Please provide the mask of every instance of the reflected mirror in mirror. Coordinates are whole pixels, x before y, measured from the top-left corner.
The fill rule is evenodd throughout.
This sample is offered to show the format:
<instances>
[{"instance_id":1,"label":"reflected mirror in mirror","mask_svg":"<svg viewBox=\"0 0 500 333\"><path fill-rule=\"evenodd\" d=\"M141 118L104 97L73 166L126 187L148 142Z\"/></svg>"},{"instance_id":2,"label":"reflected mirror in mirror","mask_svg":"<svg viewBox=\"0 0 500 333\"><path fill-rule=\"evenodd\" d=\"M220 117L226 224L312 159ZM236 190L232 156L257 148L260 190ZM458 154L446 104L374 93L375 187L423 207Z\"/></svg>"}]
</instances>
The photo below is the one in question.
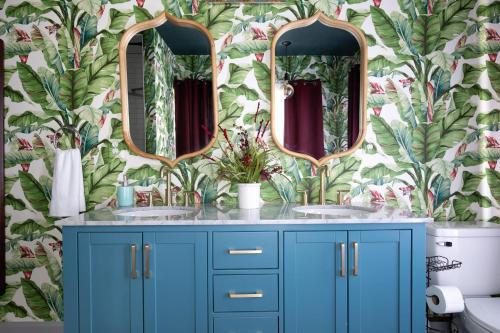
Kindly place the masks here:
<instances>
[{"instance_id":1,"label":"reflected mirror in mirror","mask_svg":"<svg viewBox=\"0 0 500 333\"><path fill-rule=\"evenodd\" d=\"M273 99L273 136L278 146L295 155L307 158L315 162L324 161L334 156L343 155L360 143L364 134L365 113L364 111L366 63L366 49L361 45L365 37L355 35L352 30L346 30L347 23L332 20L320 14L303 22L299 21L291 23L280 30L273 41L273 80L274 84Z\"/></svg>"},{"instance_id":2,"label":"reflected mirror in mirror","mask_svg":"<svg viewBox=\"0 0 500 333\"><path fill-rule=\"evenodd\" d=\"M213 42L207 33L194 24L177 23L177 19L163 19L162 24L142 30L131 36L126 48L127 93L128 101L128 133L124 133L129 136L129 142L140 155L152 156L167 162L177 161L181 157L191 157L207 149L213 141L216 121L216 104L214 100L214 90L213 73L214 63L212 51Z\"/></svg>"}]
</instances>

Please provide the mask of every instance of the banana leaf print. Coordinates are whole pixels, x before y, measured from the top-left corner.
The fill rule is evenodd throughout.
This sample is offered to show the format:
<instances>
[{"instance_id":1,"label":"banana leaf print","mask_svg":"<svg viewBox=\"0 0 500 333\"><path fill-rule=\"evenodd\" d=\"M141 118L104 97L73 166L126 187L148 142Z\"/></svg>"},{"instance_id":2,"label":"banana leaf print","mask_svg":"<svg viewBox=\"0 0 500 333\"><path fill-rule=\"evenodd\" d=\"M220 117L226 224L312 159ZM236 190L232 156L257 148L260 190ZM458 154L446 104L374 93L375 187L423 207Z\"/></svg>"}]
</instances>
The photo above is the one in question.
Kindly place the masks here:
<instances>
[{"instance_id":1,"label":"banana leaf print","mask_svg":"<svg viewBox=\"0 0 500 333\"><path fill-rule=\"evenodd\" d=\"M333 161L328 165L327 202L335 202L337 189L351 189L348 200L354 203L374 202L422 211L440 220L488 220L500 224L499 164L499 112L500 90L498 56L500 51L499 12L497 3L479 3L473 0L428 1L298 0L280 4L213 4L203 0L103 0L51 1L14 0L0 2L0 35L5 43L5 124L7 291L0 298L0 320L63 320L61 274L62 234L48 215L51 190L55 140L63 147L81 147L87 208L93 209L114 205L115 186L125 173L135 185L153 188L155 204L161 204L165 185L159 178L160 163L134 156L123 141L119 95L118 46L123 31L135 23L155 17L165 10L178 17L196 20L210 31L216 44L220 125L234 134L233 124L256 130L256 124L270 119L270 47L275 31L288 22L310 17L320 10L332 17L351 22L363 30L369 44L369 125L366 140L356 154ZM217 182L203 157L183 162L172 170L178 203L183 203L182 190L196 191L196 202L235 204L235 184ZM306 189L313 202L318 202L318 171L309 162L284 155L274 147L271 138L265 137L286 171L286 177L263 186L262 197L265 202L297 202L301 199L296 190ZM196 64L179 58L181 68L205 68L203 63ZM56 131L63 126L75 127L80 135L66 131L56 138ZM217 144L206 156L221 154ZM343 128L334 128L337 138ZM326 106L332 109L342 101Z\"/></svg>"}]
</instances>

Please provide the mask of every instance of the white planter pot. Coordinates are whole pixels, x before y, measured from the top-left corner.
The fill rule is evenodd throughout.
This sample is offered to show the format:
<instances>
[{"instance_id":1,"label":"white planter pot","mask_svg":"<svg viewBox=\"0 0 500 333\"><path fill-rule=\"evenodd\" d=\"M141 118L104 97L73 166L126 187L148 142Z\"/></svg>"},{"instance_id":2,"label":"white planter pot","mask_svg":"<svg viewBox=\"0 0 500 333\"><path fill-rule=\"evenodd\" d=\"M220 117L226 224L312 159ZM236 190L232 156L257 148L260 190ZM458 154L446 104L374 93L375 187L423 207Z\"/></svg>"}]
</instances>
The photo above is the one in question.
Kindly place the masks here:
<instances>
[{"instance_id":1,"label":"white planter pot","mask_svg":"<svg viewBox=\"0 0 500 333\"><path fill-rule=\"evenodd\" d=\"M260 191L261 183L251 183L249 184L238 184L238 194L239 208L244 209L255 209L260 207Z\"/></svg>"}]
</instances>

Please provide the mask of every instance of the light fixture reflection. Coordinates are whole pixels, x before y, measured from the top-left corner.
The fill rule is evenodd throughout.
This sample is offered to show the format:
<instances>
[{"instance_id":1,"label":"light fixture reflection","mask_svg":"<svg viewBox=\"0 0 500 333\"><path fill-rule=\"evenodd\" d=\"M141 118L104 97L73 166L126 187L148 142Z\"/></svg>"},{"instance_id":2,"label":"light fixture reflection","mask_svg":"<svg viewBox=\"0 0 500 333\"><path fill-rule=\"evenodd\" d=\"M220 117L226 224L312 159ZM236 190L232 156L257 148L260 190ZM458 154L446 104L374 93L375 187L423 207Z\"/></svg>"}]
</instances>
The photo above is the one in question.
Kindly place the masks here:
<instances>
[{"instance_id":1,"label":"light fixture reflection","mask_svg":"<svg viewBox=\"0 0 500 333\"><path fill-rule=\"evenodd\" d=\"M287 99L293 96L294 92L294 88L293 87L289 82L289 75L288 70L289 72L290 61L288 57L287 50L288 46L291 45L291 41L284 41L281 43L285 48L285 59L287 63L283 85L283 90L284 98Z\"/></svg>"}]
</instances>

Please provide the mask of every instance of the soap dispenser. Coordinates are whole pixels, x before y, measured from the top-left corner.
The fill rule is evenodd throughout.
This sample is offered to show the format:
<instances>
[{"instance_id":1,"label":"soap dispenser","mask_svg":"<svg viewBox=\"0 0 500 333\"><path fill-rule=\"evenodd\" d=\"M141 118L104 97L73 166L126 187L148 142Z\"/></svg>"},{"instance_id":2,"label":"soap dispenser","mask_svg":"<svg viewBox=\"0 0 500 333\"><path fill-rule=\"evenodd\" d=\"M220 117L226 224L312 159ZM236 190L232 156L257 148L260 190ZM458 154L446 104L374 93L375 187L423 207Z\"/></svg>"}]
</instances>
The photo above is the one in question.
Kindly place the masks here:
<instances>
[{"instance_id":1,"label":"soap dispenser","mask_svg":"<svg viewBox=\"0 0 500 333\"><path fill-rule=\"evenodd\" d=\"M133 186L129 186L128 181L126 175L124 175L122 185L117 187L117 203L119 207L130 207L134 205L134 188Z\"/></svg>"}]
</instances>

